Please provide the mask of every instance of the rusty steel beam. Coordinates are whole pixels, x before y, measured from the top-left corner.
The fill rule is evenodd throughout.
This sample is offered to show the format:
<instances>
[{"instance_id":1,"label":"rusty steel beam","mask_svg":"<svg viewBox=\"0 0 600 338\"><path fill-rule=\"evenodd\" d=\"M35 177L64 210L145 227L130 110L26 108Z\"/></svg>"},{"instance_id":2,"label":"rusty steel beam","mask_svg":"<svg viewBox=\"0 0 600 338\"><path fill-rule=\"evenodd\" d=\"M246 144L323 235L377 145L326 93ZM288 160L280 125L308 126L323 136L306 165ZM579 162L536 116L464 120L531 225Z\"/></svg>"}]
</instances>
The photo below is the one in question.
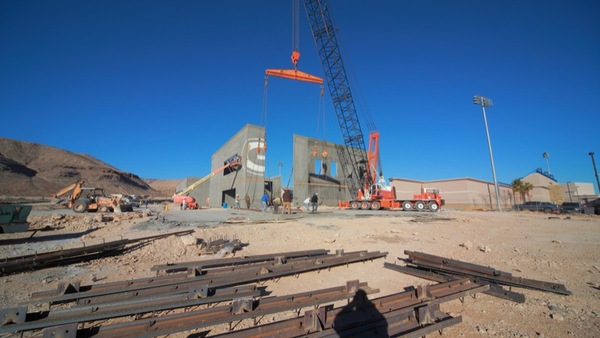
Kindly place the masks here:
<instances>
[{"instance_id":1,"label":"rusty steel beam","mask_svg":"<svg viewBox=\"0 0 600 338\"><path fill-rule=\"evenodd\" d=\"M440 284L420 286L412 290L394 294L369 300L364 293L357 292L353 300L346 306L334 308L330 305L305 312L303 316L219 335L215 337L235 338L240 337L323 337L420 337L461 322L461 317L453 317L439 310L440 304L488 290L488 286L474 283L467 279L461 279Z\"/></svg>"},{"instance_id":2,"label":"rusty steel beam","mask_svg":"<svg viewBox=\"0 0 600 338\"><path fill-rule=\"evenodd\" d=\"M79 330L78 335L89 337L117 337L121 338L132 337L152 337L201 328L208 327L219 324L236 322L247 319L260 318L270 314L310 307L325 303L333 302L352 298L357 290L363 290L367 295L380 291L371 288L365 283L357 281L350 281L343 286L277 297L267 297L259 300L239 299L230 305L210 308L182 313L138 320L131 322L111 325L107 325L86 329Z\"/></svg>"},{"instance_id":3,"label":"rusty steel beam","mask_svg":"<svg viewBox=\"0 0 600 338\"><path fill-rule=\"evenodd\" d=\"M493 283L506 286L515 287L521 287L541 291L545 291L565 295L571 295L571 292L566 289L565 285L513 276L509 273L488 267L464 262L447 258L418 252L406 251L404 253L410 257L404 261L422 269L427 269L441 273L462 276L466 276L480 283Z\"/></svg>"},{"instance_id":4,"label":"rusty steel beam","mask_svg":"<svg viewBox=\"0 0 600 338\"><path fill-rule=\"evenodd\" d=\"M151 268L151 271L163 272L170 273L174 272L187 271L190 269L199 267L206 268L212 268L226 266L231 266L270 261L274 261L282 257L287 259L294 258L320 256L325 255L330 251L323 249L316 249L318 250L299 251L270 254L248 256L195 261L176 263L169 263L161 265L156 265Z\"/></svg>"},{"instance_id":5,"label":"rusty steel beam","mask_svg":"<svg viewBox=\"0 0 600 338\"><path fill-rule=\"evenodd\" d=\"M294 260L284 260L254 265L230 267L203 271L202 275L189 277L185 274L155 277L150 279L137 280L126 282L126 286L112 283L107 287L100 285L79 288L84 292L74 292L46 298L38 298L39 294L32 300L21 304L38 304L42 302L57 303L76 301L87 304L109 302L119 299L136 298L159 294L176 293L182 293L192 286L205 286L211 289L226 287L249 283L260 282L280 277L298 274L304 272L320 270L342 265L385 257L388 253L360 251L347 253L340 252L334 255L319 256L315 258L305 258Z\"/></svg>"},{"instance_id":6,"label":"rusty steel beam","mask_svg":"<svg viewBox=\"0 0 600 338\"><path fill-rule=\"evenodd\" d=\"M126 245L138 242L162 238L174 235L179 235L193 233L193 230L186 230L177 232L134 239L124 239L92 245L47 252L4 258L0 259L0 276L31 270L57 266L85 261L108 256L120 254L126 250Z\"/></svg>"},{"instance_id":7,"label":"rusty steel beam","mask_svg":"<svg viewBox=\"0 0 600 338\"><path fill-rule=\"evenodd\" d=\"M438 282L445 282L458 279L460 277L435 272L433 271L420 269L415 267L403 266L385 262L383 267L385 268L421 278ZM484 293L495 297L512 301L519 303L525 303L525 296L521 293L503 289L502 286L492 283L485 283L490 285L490 290L483 292Z\"/></svg>"},{"instance_id":8,"label":"rusty steel beam","mask_svg":"<svg viewBox=\"0 0 600 338\"><path fill-rule=\"evenodd\" d=\"M10 322L3 323L0 327L0 333L13 333L66 325L136 315L158 311L170 310L226 301L230 301L236 298L242 298L261 297L267 294L265 290L252 285L248 285L235 288L218 289L214 295L202 295L199 290L190 290L186 295L172 295L143 300L136 302L117 302L100 306L83 306L45 311L27 313L27 309L22 307L4 310L4 313L0 312L6 318L11 318Z\"/></svg>"},{"instance_id":9,"label":"rusty steel beam","mask_svg":"<svg viewBox=\"0 0 600 338\"><path fill-rule=\"evenodd\" d=\"M23 256L5 258L0 264L0 275L7 275L25 271L57 266L94 259L100 257L118 254L124 250L128 240L121 240L117 241L82 247L74 248Z\"/></svg>"},{"instance_id":10,"label":"rusty steel beam","mask_svg":"<svg viewBox=\"0 0 600 338\"><path fill-rule=\"evenodd\" d=\"M327 250L304 251L305 254L293 253L285 253L269 255L272 259L264 261L265 256L250 256L249 263L242 266L234 259L219 259L202 261L205 265L193 267L187 266L190 269L187 274L175 274L164 276L157 276L153 277L84 286L80 286L68 288L61 283L56 291L49 290L33 293L31 297L32 301L23 304L34 304L37 299L44 301L51 300L56 303L72 301L72 297L58 297L67 293L92 292L89 297L93 297L96 293L102 294L102 292L110 293L109 290L118 290L126 288L135 291L139 288L149 288L166 284L170 285L178 283L178 281L186 281L187 278L210 274L215 277L218 274L230 274L233 270L237 270L254 267L264 267L268 269L270 266L291 262L296 263L300 261L304 262L314 256L325 256ZM232 270L231 268L217 269L213 267L220 267L226 265L237 266ZM255 260L260 263L249 264ZM325 257L333 257L333 255L329 255ZM224 264L228 262L233 264Z\"/></svg>"}]
</instances>

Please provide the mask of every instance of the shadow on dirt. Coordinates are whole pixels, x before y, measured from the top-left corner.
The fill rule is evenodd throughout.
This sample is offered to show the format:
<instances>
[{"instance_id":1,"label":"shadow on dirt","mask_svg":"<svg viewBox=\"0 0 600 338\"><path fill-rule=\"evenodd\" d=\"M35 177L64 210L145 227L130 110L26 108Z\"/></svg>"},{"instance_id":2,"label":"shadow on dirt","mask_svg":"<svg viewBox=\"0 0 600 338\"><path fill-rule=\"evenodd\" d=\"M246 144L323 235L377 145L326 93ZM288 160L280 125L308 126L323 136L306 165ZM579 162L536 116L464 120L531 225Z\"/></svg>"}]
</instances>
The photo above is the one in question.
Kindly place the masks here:
<instances>
[{"instance_id":1,"label":"shadow on dirt","mask_svg":"<svg viewBox=\"0 0 600 338\"><path fill-rule=\"evenodd\" d=\"M0 246L5 245L16 245L20 244L33 243L53 241L73 239L81 237L91 233L99 229L100 228L94 228L83 231L73 233L63 234L59 234L44 236L39 236L22 238L12 239L4 239L0 240Z\"/></svg>"}]
</instances>

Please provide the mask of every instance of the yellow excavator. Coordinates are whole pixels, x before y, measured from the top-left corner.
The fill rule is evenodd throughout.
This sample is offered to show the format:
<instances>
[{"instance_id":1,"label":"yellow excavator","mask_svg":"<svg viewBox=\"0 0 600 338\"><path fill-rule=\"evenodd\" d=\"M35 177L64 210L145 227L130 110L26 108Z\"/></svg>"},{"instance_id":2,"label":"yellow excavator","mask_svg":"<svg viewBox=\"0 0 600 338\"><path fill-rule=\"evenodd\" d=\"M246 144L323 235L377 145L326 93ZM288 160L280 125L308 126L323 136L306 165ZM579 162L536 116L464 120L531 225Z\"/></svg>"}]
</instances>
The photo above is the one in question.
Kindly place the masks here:
<instances>
[{"instance_id":1,"label":"yellow excavator","mask_svg":"<svg viewBox=\"0 0 600 338\"><path fill-rule=\"evenodd\" d=\"M106 196L102 188L93 188L83 187L84 181L79 181L77 182L65 187L56 193L52 198L56 199L54 203L57 204L65 200L62 196L66 195L68 208L72 209L75 213L92 212L111 212L132 211L132 206L130 205L121 204L121 197L115 196Z\"/></svg>"}]
</instances>

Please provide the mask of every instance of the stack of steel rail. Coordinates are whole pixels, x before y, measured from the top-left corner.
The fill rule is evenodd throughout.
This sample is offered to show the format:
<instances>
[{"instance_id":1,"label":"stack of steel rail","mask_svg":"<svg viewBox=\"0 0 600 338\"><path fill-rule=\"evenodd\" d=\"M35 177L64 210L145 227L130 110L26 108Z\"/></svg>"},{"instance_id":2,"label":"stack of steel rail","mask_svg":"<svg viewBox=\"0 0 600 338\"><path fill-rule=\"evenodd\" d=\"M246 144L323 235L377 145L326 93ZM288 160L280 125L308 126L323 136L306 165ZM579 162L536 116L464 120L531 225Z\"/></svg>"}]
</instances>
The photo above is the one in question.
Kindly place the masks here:
<instances>
[{"instance_id":1,"label":"stack of steel rail","mask_svg":"<svg viewBox=\"0 0 600 338\"><path fill-rule=\"evenodd\" d=\"M513 291L504 289L502 286L526 288L536 290L551 292L564 295L569 295L571 294L562 283L560 284L518 277L514 277L511 273L498 270L494 268L474 264L419 252L405 251L403 252L410 257L407 259L398 258L406 262L406 266L401 266L389 263L384 263L384 267L393 270L430 280L441 282L453 280L466 277L476 283L489 285L491 289L484 293L497 297L521 303L525 301L524 295Z\"/></svg>"},{"instance_id":2,"label":"stack of steel rail","mask_svg":"<svg viewBox=\"0 0 600 338\"><path fill-rule=\"evenodd\" d=\"M462 322L462 317L454 317L440 310L440 304L465 297L488 289L488 285L478 285L467 278L434 285L428 285L411 290L370 300L366 298L366 293L359 290L352 301L345 306L336 308L328 306L306 311L304 316L229 333L217 336L230 338L241 337L329 337L421 337L452 325Z\"/></svg>"},{"instance_id":3,"label":"stack of steel rail","mask_svg":"<svg viewBox=\"0 0 600 338\"><path fill-rule=\"evenodd\" d=\"M16 308L0 309L0 333L29 331L45 328L56 335L64 330L73 332L73 325L89 333L94 321L135 315L179 308L189 308L204 304L243 299L249 299L265 296L267 292L252 285L246 287L241 285L286 276L384 257L387 253L361 251L345 253L341 250L329 255L325 249L260 256L187 263L168 267L168 271L183 270L183 264L187 272L127 281L83 286L79 281L60 284L57 291L35 292L29 301ZM28 313L27 304L48 304L48 311ZM52 305L62 303L62 309L52 310ZM155 324L162 317L155 317L150 320ZM64 303L77 303L68 309ZM140 325L140 321L133 321L132 326ZM106 329L95 328L98 333ZM159 265L155 270L163 270Z\"/></svg>"}]
</instances>

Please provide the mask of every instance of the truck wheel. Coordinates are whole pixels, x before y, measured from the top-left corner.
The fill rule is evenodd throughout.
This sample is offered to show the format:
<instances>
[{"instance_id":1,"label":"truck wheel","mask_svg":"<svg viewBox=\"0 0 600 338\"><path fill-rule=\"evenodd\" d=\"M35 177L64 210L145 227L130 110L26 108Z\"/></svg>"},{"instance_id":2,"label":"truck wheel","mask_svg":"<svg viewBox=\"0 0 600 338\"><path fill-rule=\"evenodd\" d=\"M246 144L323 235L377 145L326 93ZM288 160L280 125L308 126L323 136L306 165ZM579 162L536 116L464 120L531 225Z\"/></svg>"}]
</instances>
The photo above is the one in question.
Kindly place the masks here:
<instances>
[{"instance_id":1,"label":"truck wheel","mask_svg":"<svg viewBox=\"0 0 600 338\"><path fill-rule=\"evenodd\" d=\"M356 210L359 209L360 205L359 202L355 201L353 201L350 203L350 207L352 210Z\"/></svg>"},{"instance_id":2,"label":"truck wheel","mask_svg":"<svg viewBox=\"0 0 600 338\"><path fill-rule=\"evenodd\" d=\"M415 209L418 211L423 211L425 208L425 203L422 201L417 201L415 204Z\"/></svg>"},{"instance_id":3,"label":"truck wheel","mask_svg":"<svg viewBox=\"0 0 600 338\"><path fill-rule=\"evenodd\" d=\"M429 203L429 209L434 212L437 212L439 209L439 205L435 202L433 201Z\"/></svg>"},{"instance_id":4,"label":"truck wheel","mask_svg":"<svg viewBox=\"0 0 600 338\"><path fill-rule=\"evenodd\" d=\"M89 203L87 200L85 200L79 199L75 201L72 207L72 210L77 213L82 213L86 211L87 211Z\"/></svg>"},{"instance_id":5,"label":"truck wheel","mask_svg":"<svg viewBox=\"0 0 600 338\"><path fill-rule=\"evenodd\" d=\"M110 210L108 206L102 205L104 206L100 206L99 211L99 212L104 213L109 212Z\"/></svg>"},{"instance_id":6,"label":"truck wheel","mask_svg":"<svg viewBox=\"0 0 600 338\"><path fill-rule=\"evenodd\" d=\"M370 206L372 210L378 210L382 207L381 206L380 202L376 201L373 201Z\"/></svg>"},{"instance_id":7,"label":"truck wheel","mask_svg":"<svg viewBox=\"0 0 600 338\"><path fill-rule=\"evenodd\" d=\"M402 203L403 210L408 211L412 210L413 208L412 203L410 201L406 201Z\"/></svg>"},{"instance_id":8,"label":"truck wheel","mask_svg":"<svg viewBox=\"0 0 600 338\"><path fill-rule=\"evenodd\" d=\"M360 206L361 209L364 210L369 210L370 204L369 202L362 202Z\"/></svg>"}]
</instances>

